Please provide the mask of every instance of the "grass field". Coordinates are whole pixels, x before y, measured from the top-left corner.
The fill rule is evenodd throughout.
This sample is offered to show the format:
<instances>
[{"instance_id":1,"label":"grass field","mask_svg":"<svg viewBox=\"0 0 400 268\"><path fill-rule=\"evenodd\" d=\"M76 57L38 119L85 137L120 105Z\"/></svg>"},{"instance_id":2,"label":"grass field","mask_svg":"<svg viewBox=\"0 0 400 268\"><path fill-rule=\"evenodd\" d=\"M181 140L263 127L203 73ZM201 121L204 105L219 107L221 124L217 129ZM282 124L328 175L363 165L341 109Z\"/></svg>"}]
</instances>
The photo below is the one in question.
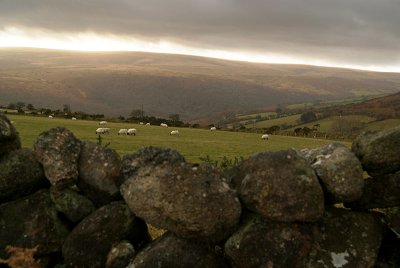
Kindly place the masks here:
<instances>
[{"instance_id":1,"label":"grass field","mask_svg":"<svg viewBox=\"0 0 400 268\"><path fill-rule=\"evenodd\" d=\"M133 152L139 148L145 146L161 146L175 149L181 153L189 162L201 162L200 158L208 156L213 160L220 160L225 156L230 159L237 157L246 157L261 151L276 151L293 147L299 149L317 147L324 144L330 143L332 141L297 137L273 136L267 141L262 141L259 134L222 131L211 132L203 129L179 128L180 136L169 136L170 131L175 128L165 128L158 126L148 126L135 124L121 123L108 123L107 127L111 128L111 133L107 135L103 135L103 144L110 143L109 147L114 149L121 155ZM54 118L38 117L14 115L9 115L9 118L14 121L21 138L22 146L32 148L34 142L40 133L53 127L62 126L71 130L79 139L89 141L97 142L97 136L94 131L98 128L98 123L94 121L75 120ZM137 136L118 136L117 131L121 128L136 128L138 132Z\"/></svg>"},{"instance_id":2,"label":"grass field","mask_svg":"<svg viewBox=\"0 0 400 268\"><path fill-rule=\"evenodd\" d=\"M374 118L368 116L358 115L348 115L346 116L334 116L315 121L305 124L298 125L290 129L291 130L295 130L293 129L301 127L299 128L307 127L311 128L316 124L320 124L319 131L322 132L330 132L334 131L335 124L340 121L353 122L367 123L371 122L375 120Z\"/></svg>"},{"instance_id":3,"label":"grass field","mask_svg":"<svg viewBox=\"0 0 400 268\"><path fill-rule=\"evenodd\" d=\"M299 114L295 115L293 115L279 118L268 120L261 121L257 122L254 124L254 128L267 128L275 125L279 126L284 124L291 125L296 125L298 120L299 120L301 115ZM253 124L248 124L250 125L247 125L248 128L253 128Z\"/></svg>"}]
</instances>

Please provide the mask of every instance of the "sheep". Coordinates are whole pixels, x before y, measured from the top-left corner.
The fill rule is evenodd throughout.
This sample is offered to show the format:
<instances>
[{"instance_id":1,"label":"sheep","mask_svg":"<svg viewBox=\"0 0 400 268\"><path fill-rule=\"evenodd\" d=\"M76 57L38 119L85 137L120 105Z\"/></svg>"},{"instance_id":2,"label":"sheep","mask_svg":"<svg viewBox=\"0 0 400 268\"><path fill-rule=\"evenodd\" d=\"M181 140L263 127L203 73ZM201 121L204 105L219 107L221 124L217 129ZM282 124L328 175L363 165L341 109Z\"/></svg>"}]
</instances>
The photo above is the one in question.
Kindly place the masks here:
<instances>
[{"instance_id":1,"label":"sheep","mask_svg":"<svg viewBox=\"0 0 400 268\"><path fill-rule=\"evenodd\" d=\"M150 126L150 123L146 123L146 126Z\"/></svg>"},{"instance_id":2,"label":"sheep","mask_svg":"<svg viewBox=\"0 0 400 268\"><path fill-rule=\"evenodd\" d=\"M127 134L128 135L134 135L135 137L137 130L134 128L130 128L132 129L128 129Z\"/></svg>"},{"instance_id":3,"label":"sheep","mask_svg":"<svg viewBox=\"0 0 400 268\"><path fill-rule=\"evenodd\" d=\"M216 127L212 127L211 126L210 131L216 131L217 130Z\"/></svg>"},{"instance_id":4,"label":"sheep","mask_svg":"<svg viewBox=\"0 0 400 268\"><path fill-rule=\"evenodd\" d=\"M51 119L54 117L51 115L49 115L48 118Z\"/></svg>"},{"instance_id":5,"label":"sheep","mask_svg":"<svg viewBox=\"0 0 400 268\"><path fill-rule=\"evenodd\" d=\"M144 123L142 122L138 123L141 125L144 125Z\"/></svg>"},{"instance_id":6,"label":"sheep","mask_svg":"<svg viewBox=\"0 0 400 268\"><path fill-rule=\"evenodd\" d=\"M170 135L179 135L179 131L178 130L174 130L170 132Z\"/></svg>"},{"instance_id":7,"label":"sheep","mask_svg":"<svg viewBox=\"0 0 400 268\"><path fill-rule=\"evenodd\" d=\"M168 127L168 125L164 123L161 123L160 126L165 127L169 128Z\"/></svg>"},{"instance_id":8,"label":"sheep","mask_svg":"<svg viewBox=\"0 0 400 268\"><path fill-rule=\"evenodd\" d=\"M106 125L107 123L107 121L101 121L100 120L99 125Z\"/></svg>"},{"instance_id":9,"label":"sheep","mask_svg":"<svg viewBox=\"0 0 400 268\"><path fill-rule=\"evenodd\" d=\"M97 134L108 134L110 129L108 128L97 128L96 133Z\"/></svg>"},{"instance_id":10,"label":"sheep","mask_svg":"<svg viewBox=\"0 0 400 268\"><path fill-rule=\"evenodd\" d=\"M74 117L70 118L73 120L77 120L78 119Z\"/></svg>"},{"instance_id":11,"label":"sheep","mask_svg":"<svg viewBox=\"0 0 400 268\"><path fill-rule=\"evenodd\" d=\"M118 131L118 135L128 135L128 129L121 129Z\"/></svg>"},{"instance_id":12,"label":"sheep","mask_svg":"<svg viewBox=\"0 0 400 268\"><path fill-rule=\"evenodd\" d=\"M261 136L261 139L264 140L268 140L269 139L269 135L267 134L265 134Z\"/></svg>"}]
</instances>

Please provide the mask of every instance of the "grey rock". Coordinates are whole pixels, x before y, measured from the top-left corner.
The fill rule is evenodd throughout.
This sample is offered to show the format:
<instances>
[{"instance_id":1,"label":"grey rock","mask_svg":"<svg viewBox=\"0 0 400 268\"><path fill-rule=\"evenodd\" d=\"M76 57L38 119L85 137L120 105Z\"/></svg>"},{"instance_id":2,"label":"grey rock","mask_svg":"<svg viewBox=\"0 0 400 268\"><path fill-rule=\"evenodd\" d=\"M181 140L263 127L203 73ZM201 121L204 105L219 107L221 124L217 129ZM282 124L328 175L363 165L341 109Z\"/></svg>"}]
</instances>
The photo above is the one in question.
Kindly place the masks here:
<instances>
[{"instance_id":1,"label":"grey rock","mask_svg":"<svg viewBox=\"0 0 400 268\"><path fill-rule=\"evenodd\" d=\"M289 267L304 267L307 262L307 258L315 239L319 237L319 232L317 226L313 224L287 223L283 222L269 222L257 215L251 215L241 226L225 243L225 252L228 259L230 259L232 267L242 268L261 267L280 267L284 268Z\"/></svg>"},{"instance_id":2,"label":"grey rock","mask_svg":"<svg viewBox=\"0 0 400 268\"><path fill-rule=\"evenodd\" d=\"M52 185L57 186L74 183L78 177L78 162L81 145L80 141L75 137L71 131L61 127L57 127L41 133L36 141L34 145L34 149L37 159L43 165L45 174Z\"/></svg>"},{"instance_id":3,"label":"grey rock","mask_svg":"<svg viewBox=\"0 0 400 268\"><path fill-rule=\"evenodd\" d=\"M332 143L332 144L309 150L302 150L302 152L309 162L319 178L325 193L325 199L327 203L334 203L351 202L361 197L364 184L363 172L361 164L357 157L345 146L339 143Z\"/></svg>"},{"instance_id":4,"label":"grey rock","mask_svg":"<svg viewBox=\"0 0 400 268\"><path fill-rule=\"evenodd\" d=\"M127 268L143 268L164 267L185 268L189 267L196 268L220 268L229 267L224 259L207 248L206 245L184 239L177 237L171 233L166 233L154 241L139 253Z\"/></svg>"},{"instance_id":5,"label":"grey rock","mask_svg":"<svg viewBox=\"0 0 400 268\"><path fill-rule=\"evenodd\" d=\"M60 252L63 243L69 232L67 226L58 218L57 211L50 198L49 190L41 190L31 195L14 201L6 203L0 204L0 258L5 258L4 248L8 245L24 248L33 248L38 245L37 256L42 256L54 253Z\"/></svg>"},{"instance_id":6,"label":"grey rock","mask_svg":"<svg viewBox=\"0 0 400 268\"><path fill-rule=\"evenodd\" d=\"M9 119L2 113L0 113L0 158L4 155L14 150L21 148L21 145L19 137L17 132L15 128L11 123Z\"/></svg>"},{"instance_id":7,"label":"grey rock","mask_svg":"<svg viewBox=\"0 0 400 268\"><path fill-rule=\"evenodd\" d=\"M248 209L261 215L268 219L272 220L289 222L294 221L313 221L317 220L322 216L324 209L324 195L315 173L306 160L299 152L293 149L283 150L285 151L273 152L267 152L259 153L240 163L237 168L237 174L232 178L232 183L236 188L243 203Z\"/></svg>"},{"instance_id":8,"label":"grey rock","mask_svg":"<svg viewBox=\"0 0 400 268\"><path fill-rule=\"evenodd\" d=\"M50 188L50 195L52 200L55 205L56 209L65 216L73 223L76 223L82 220L96 209L93 203L89 199L84 196L80 194L75 190L67 188L63 189L59 189L54 186Z\"/></svg>"},{"instance_id":9,"label":"grey rock","mask_svg":"<svg viewBox=\"0 0 400 268\"><path fill-rule=\"evenodd\" d=\"M325 213L321 226L322 235L320 241L314 244L313 248L309 256L309 261L306 267L373 267L376 260L381 244L383 231L381 221L371 214L360 212L354 212L343 209L331 209Z\"/></svg>"},{"instance_id":10,"label":"grey rock","mask_svg":"<svg viewBox=\"0 0 400 268\"><path fill-rule=\"evenodd\" d=\"M400 127L399 127L379 132L367 132L360 135L353 141L352 148L353 151L360 160L364 168L372 177L395 172L400 171L400 155L399 151L400 145Z\"/></svg>"},{"instance_id":11,"label":"grey rock","mask_svg":"<svg viewBox=\"0 0 400 268\"><path fill-rule=\"evenodd\" d=\"M127 241L122 241L113 245L107 257L107 259L105 267L108 268L123 268L127 267L127 266L134 257L136 253L134 248L132 244L131 244Z\"/></svg>"},{"instance_id":12,"label":"grey rock","mask_svg":"<svg viewBox=\"0 0 400 268\"><path fill-rule=\"evenodd\" d=\"M192 168L190 164L172 165L168 163L157 166L141 168L138 174L125 182L121 187L121 192L125 201L134 213L150 224L156 227L169 230L182 237L214 242L225 238L233 232L239 220L241 212L241 206L235 192L224 181L219 171L210 167L202 166Z\"/></svg>"},{"instance_id":13,"label":"grey rock","mask_svg":"<svg viewBox=\"0 0 400 268\"><path fill-rule=\"evenodd\" d=\"M48 186L48 182L44 175L42 167L35 157L34 152L30 149L25 148L12 151L7 156L0 159L0 203L17 199L17 198L31 194L39 190L40 189Z\"/></svg>"},{"instance_id":14,"label":"grey rock","mask_svg":"<svg viewBox=\"0 0 400 268\"><path fill-rule=\"evenodd\" d=\"M353 202L345 203L345 206L357 210L364 210L374 208L384 208L396 206L400 206L400 171L393 174L383 175L375 178L371 178L365 179L365 184L363 193L361 197L357 200Z\"/></svg>"},{"instance_id":15,"label":"grey rock","mask_svg":"<svg viewBox=\"0 0 400 268\"><path fill-rule=\"evenodd\" d=\"M138 173L139 169L146 166L155 166L167 163L175 164L179 164L185 161L184 157L176 151L168 148L156 147L151 146L140 148L136 153L128 154L124 155L122 159L121 170L124 180L126 180L134 176Z\"/></svg>"},{"instance_id":16,"label":"grey rock","mask_svg":"<svg viewBox=\"0 0 400 268\"><path fill-rule=\"evenodd\" d=\"M81 221L72 231L63 245L62 250L65 262L68 267L104 267L106 263L108 254L113 244L123 240L128 240L134 245L135 249L138 249L151 240L148 233L146 224L140 219L134 216L124 202L114 202L100 208Z\"/></svg>"},{"instance_id":17,"label":"grey rock","mask_svg":"<svg viewBox=\"0 0 400 268\"><path fill-rule=\"evenodd\" d=\"M102 147L90 142L84 142L82 146L79 162L79 173L78 186L84 194L96 204L96 206L101 206L116 200L121 199L119 188L121 183L120 170L121 161L119 156L115 150Z\"/></svg>"}]
</instances>

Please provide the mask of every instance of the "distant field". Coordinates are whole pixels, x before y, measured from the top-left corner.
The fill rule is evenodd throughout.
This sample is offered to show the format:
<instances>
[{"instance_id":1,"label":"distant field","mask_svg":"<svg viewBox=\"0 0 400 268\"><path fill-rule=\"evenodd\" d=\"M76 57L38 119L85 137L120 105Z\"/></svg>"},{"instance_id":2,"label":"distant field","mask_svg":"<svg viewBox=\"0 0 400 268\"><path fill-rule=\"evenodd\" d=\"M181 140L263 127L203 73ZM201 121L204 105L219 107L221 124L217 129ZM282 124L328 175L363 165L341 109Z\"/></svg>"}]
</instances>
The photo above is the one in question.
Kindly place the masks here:
<instances>
[{"instance_id":1,"label":"distant field","mask_svg":"<svg viewBox=\"0 0 400 268\"><path fill-rule=\"evenodd\" d=\"M246 114L242 115L238 115L237 118L241 119L250 118L254 119L255 118L258 116L265 117L265 116L276 115L276 112L259 112L261 113Z\"/></svg>"},{"instance_id":2,"label":"distant field","mask_svg":"<svg viewBox=\"0 0 400 268\"><path fill-rule=\"evenodd\" d=\"M385 120L372 122L367 125L366 130L377 131L384 129L392 128L400 126L400 119L389 119Z\"/></svg>"},{"instance_id":3,"label":"distant field","mask_svg":"<svg viewBox=\"0 0 400 268\"><path fill-rule=\"evenodd\" d=\"M266 141L262 141L259 134L222 131L211 132L208 130L184 128L179 128L180 136L169 136L170 131L176 128L163 128L159 126L147 126L135 124L121 123L109 123L108 125L111 129L111 134L103 136L103 144L110 143L109 147L113 148L121 155L133 152L139 148L145 146L160 146L172 148L178 150L189 162L201 162L200 157L210 156L211 160L220 160L225 156L231 159L235 157L246 157L261 151L276 151L293 147L298 149L315 147L332 142L332 141L307 138L279 136L271 136L270 140ZM15 125L20 134L22 146L32 148L34 142L39 134L44 131L57 126L62 126L71 130L79 139L96 142L97 138L95 131L99 124L94 121L89 121L64 119L26 116L12 115L8 117L15 122ZM136 128L138 132L137 136L118 136L117 131L121 128Z\"/></svg>"},{"instance_id":4,"label":"distant field","mask_svg":"<svg viewBox=\"0 0 400 268\"><path fill-rule=\"evenodd\" d=\"M341 121L348 122L354 122L367 123L371 122L375 120L374 118L368 116L358 115L348 115L346 116L334 116L327 118L326 118L312 122L305 124L301 124L290 129L293 130L300 127L302 127L300 128L307 127L311 128L316 124L320 124L319 131L322 132L327 132L336 131L334 130L335 124L336 124Z\"/></svg>"},{"instance_id":5,"label":"distant field","mask_svg":"<svg viewBox=\"0 0 400 268\"><path fill-rule=\"evenodd\" d=\"M277 126L285 124L289 125L293 125L297 124L297 120L299 120L301 115L299 114L296 115L288 116L275 119L261 121L257 122L254 124L254 128L267 128L272 126L277 125ZM246 127L250 128L253 128L253 124L251 124Z\"/></svg>"}]
</instances>

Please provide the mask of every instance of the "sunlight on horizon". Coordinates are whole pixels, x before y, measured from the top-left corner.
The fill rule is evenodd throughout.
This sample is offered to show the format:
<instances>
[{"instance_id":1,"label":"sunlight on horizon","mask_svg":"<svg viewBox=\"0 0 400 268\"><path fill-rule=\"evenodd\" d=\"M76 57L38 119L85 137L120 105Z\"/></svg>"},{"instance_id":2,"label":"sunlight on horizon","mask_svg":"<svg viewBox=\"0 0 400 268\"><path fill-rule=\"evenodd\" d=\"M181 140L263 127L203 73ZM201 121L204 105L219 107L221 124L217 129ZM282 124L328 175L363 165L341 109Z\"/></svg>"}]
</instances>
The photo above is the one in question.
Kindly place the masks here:
<instances>
[{"instance_id":1,"label":"sunlight on horizon","mask_svg":"<svg viewBox=\"0 0 400 268\"><path fill-rule=\"evenodd\" d=\"M38 48L62 50L102 52L121 51L142 52L163 53L198 56L229 60L259 63L294 64L298 64L357 69L384 72L400 72L400 67L394 66L373 66L341 65L314 59L304 59L277 54L258 54L242 51L228 51L215 49L206 49L190 47L185 46L163 40L156 42L145 41L137 38L119 36L115 35L107 34L100 35L93 32L86 32L70 34L63 34L30 29L26 31L16 27L6 27L0 33L0 48Z\"/></svg>"}]
</instances>

